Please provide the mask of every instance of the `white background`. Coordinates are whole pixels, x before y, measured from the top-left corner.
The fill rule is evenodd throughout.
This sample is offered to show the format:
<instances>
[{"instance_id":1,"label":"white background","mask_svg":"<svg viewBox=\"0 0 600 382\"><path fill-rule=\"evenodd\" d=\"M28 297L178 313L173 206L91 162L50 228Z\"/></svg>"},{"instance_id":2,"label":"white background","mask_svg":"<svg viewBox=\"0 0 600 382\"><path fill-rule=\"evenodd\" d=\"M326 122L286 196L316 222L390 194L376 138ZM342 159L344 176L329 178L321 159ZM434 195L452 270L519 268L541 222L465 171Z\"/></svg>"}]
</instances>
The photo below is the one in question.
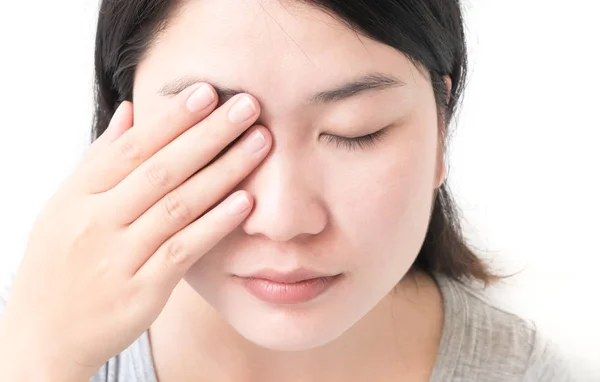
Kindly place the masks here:
<instances>
[{"instance_id":1,"label":"white background","mask_svg":"<svg viewBox=\"0 0 600 382\"><path fill-rule=\"evenodd\" d=\"M452 144L449 181L463 210L468 237L504 273L521 272L503 285L490 291L500 304L524 316L532 318L585 367L600 371L600 287L598 282L600 263L600 148L600 124L598 111L600 104L600 0L472 0L465 4L471 65L464 106L457 123L458 131ZM29 229L39 211L63 178L70 173L87 146L92 114L93 48L97 0L25 1L1 0L0 5L0 193L0 270L16 269L24 249Z\"/></svg>"}]
</instances>

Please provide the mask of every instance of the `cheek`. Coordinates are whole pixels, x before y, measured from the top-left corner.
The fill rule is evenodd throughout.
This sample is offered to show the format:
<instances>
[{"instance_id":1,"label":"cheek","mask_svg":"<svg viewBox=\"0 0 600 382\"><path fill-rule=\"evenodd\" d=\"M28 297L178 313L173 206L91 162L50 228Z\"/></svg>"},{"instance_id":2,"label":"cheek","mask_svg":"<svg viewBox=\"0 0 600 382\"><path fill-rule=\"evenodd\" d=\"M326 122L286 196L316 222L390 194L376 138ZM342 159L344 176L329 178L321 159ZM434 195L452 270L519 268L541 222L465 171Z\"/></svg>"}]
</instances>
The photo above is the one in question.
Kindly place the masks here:
<instances>
[{"instance_id":1,"label":"cheek","mask_svg":"<svg viewBox=\"0 0 600 382\"><path fill-rule=\"evenodd\" d=\"M381 271L384 266L395 270L413 262L424 240L428 225L433 192L433 176L435 169L435 151L426 149L404 145L388 155L378 157L377 161L345 177L352 180L345 183L337 182L344 187L338 190L339 198L337 204L338 220L346 237L359 265L361 270Z\"/></svg>"}]
</instances>

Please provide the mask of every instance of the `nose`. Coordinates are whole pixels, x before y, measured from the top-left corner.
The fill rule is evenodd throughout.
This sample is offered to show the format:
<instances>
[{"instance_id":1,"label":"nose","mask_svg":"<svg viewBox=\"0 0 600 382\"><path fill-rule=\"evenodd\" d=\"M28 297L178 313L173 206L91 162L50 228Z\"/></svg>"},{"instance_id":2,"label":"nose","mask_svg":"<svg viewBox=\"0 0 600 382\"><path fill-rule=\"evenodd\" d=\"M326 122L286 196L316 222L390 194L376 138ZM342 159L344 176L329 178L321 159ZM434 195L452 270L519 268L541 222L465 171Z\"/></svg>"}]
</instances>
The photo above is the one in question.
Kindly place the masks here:
<instances>
[{"instance_id":1,"label":"nose","mask_svg":"<svg viewBox=\"0 0 600 382\"><path fill-rule=\"evenodd\" d=\"M300 236L315 235L324 230L327 224L327 216L326 207L323 201L319 171L299 155L276 148L238 187L246 190L254 196L254 209L240 227L249 235L262 235L273 241L282 242L288 241Z\"/></svg>"}]
</instances>

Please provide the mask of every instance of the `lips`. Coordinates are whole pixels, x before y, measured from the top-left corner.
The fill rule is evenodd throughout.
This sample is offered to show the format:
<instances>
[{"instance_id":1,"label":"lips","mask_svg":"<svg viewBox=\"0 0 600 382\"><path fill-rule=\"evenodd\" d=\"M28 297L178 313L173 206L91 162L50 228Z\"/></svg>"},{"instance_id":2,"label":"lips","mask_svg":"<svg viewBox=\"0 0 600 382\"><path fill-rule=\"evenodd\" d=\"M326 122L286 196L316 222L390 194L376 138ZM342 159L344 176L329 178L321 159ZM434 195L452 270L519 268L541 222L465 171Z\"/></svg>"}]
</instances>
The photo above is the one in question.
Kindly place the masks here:
<instances>
[{"instance_id":1,"label":"lips","mask_svg":"<svg viewBox=\"0 0 600 382\"><path fill-rule=\"evenodd\" d=\"M338 282L342 275L340 274L329 274L301 269L288 272L282 272L270 270L265 270L246 276L237 276L235 277L247 291L260 300L273 304L280 305L300 304L310 301L323 294Z\"/></svg>"},{"instance_id":2,"label":"lips","mask_svg":"<svg viewBox=\"0 0 600 382\"><path fill-rule=\"evenodd\" d=\"M336 276L336 274L329 274L301 268L290 271L284 272L268 269L262 270L246 276L241 276L239 277L247 278L260 279L282 284L292 284L308 280L326 278Z\"/></svg>"}]
</instances>

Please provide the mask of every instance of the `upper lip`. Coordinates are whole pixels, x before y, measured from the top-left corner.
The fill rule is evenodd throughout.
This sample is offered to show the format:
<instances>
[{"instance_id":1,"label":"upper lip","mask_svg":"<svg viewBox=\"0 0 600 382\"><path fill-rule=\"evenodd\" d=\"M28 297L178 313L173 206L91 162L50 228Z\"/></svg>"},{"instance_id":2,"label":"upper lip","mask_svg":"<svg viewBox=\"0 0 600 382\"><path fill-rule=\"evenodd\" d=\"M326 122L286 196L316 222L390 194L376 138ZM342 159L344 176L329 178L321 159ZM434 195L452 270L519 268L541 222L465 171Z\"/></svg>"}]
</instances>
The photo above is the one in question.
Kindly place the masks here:
<instances>
[{"instance_id":1,"label":"upper lip","mask_svg":"<svg viewBox=\"0 0 600 382\"><path fill-rule=\"evenodd\" d=\"M337 276L334 274L328 274L314 271L303 268L300 268L289 271L279 271L271 269L264 269L249 275L239 277L250 278L255 278L267 280L280 283L295 283L312 279Z\"/></svg>"}]
</instances>

